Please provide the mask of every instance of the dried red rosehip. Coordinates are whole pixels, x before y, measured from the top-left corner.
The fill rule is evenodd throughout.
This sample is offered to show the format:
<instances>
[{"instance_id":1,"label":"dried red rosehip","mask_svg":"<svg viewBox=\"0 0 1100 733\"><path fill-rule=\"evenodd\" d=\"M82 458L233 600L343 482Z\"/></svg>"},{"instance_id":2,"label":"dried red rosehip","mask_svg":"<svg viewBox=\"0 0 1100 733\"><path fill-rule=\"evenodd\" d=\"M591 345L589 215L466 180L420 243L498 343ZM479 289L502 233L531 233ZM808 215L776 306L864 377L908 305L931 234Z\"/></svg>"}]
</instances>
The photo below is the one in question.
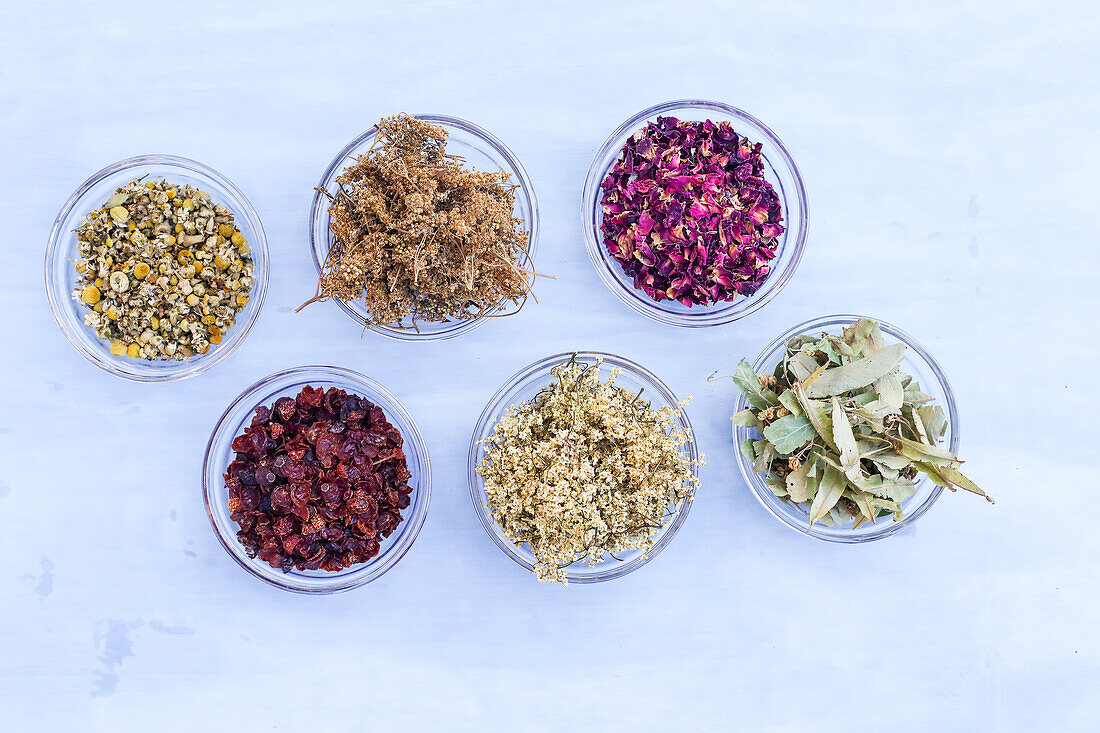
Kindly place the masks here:
<instances>
[{"instance_id":1,"label":"dried red rosehip","mask_svg":"<svg viewBox=\"0 0 1100 733\"><path fill-rule=\"evenodd\" d=\"M281 397L271 407L259 406L249 426L231 442L236 455L224 474L231 519L241 527L236 535L248 554L281 569L338 571L376 556L380 550L379 540L388 537L403 519L401 511L409 506L411 490L401 434L386 418L382 410L363 398L333 387L326 390L305 386L295 398Z\"/></svg>"}]
</instances>

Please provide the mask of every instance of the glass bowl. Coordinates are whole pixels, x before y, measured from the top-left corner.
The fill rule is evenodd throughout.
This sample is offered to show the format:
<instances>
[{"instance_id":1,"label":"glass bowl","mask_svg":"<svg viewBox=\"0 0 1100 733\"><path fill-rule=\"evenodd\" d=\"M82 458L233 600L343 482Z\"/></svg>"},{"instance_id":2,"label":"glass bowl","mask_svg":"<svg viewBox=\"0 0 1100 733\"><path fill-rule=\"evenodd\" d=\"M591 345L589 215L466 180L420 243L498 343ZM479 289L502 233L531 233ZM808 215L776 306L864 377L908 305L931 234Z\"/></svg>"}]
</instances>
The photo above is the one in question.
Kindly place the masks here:
<instances>
[{"instance_id":1,"label":"glass bowl","mask_svg":"<svg viewBox=\"0 0 1100 733\"><path fill-rule=\"evenodd\" d=\"M925 477L918 481L914 495L902 503L904 518L898 522L884 516L874 523L866 523L854 530L849 527L829 527L817 524L810 528L809 518L804 509L776 496L767 486L738 448L745 439L760 437L758 429L733 426L733 437L739 468L745 481L762 505L784 524L801 533L826 541L856 543L881 539L907 528L928 511L944 491ZM903 331L885 321L877 320L888 342L901 342L908 347L900 366L902 372L912 375L923 391L945 409L948 425L942 444L957 455L959 440L959 418L954 394L942 368L920 343ZM780 361L787 342L795 336L806 334L816 335L824 331L834 334L855 323L861 316L844 314L820 317L795 326L767 346L753 364L753 369L758 373L770 374ZM738 398L733 415L749 406L742 393Z\"/></svg>"},{"instance_id":2,"label":"glass bowl","mask_svg":"<svg viewBox=\"0 0 1100 733\"><path fill-rule=\"evenodd\" d=\"M605 380L610 370L617 367L622 370L615 383L637 393L642 387L654 410L667 406L675 408L678 400L665 384L643 367L622 357L600 352L559 353L530 365L515 375L495 393L483 411L474 430L468 454L468 476L471 499L480 522L491 539L508 557L529 571L534 570L534 556L527 544L518 547L504 535L488 508L484 482L476 470L484 452L481 442L490 436L496 423L509 407L533 398L552 379L551 368L575 358L578 363L595 364L597 356L603 358L600 377ZM651 560L669 544L686 520L693 498L689 496L671 520L663 525L653 546L645 553L639 550L620 553L621 562L609 557L591 567L583 560L575 561L564 570L568 582L582 584L611 580L632 572ZM678 418L674 418L690 438L683 448L697 478L699 455L692 426L685 411L681 410Z\"/></svg>"},{"instance_id":3,"label":"glass bowl","mask_svg":"<svg viewBox=\"0 0 1100 733\"><path fill-rule=\"evenodd\" d=\"M582 218L585 243L594 266L600 277L617 297L637 312L663 323L683 327L707 327L727 324L754 313L774 298L791 278L803 253L808 223L805 191L800 173L789 153L777 136L759 120L736 108L719 102L694 100L678 100L655 105L636 114L617 128L598 151L587 173L582 196ZM729 121L736 132L754 143L761 143L766 177L781 199L785 229L780 237L769 275L755 294L732 301L689 307L676 300L656 301L635 287L632 279L609 253L603 243L602 227L601 185L610 170L619 159L623 146L633 134L660 116L672 116L689 121Z\"/></svg>"},{"instance_id":4,"label":"glass bowl","mask_svg":"<svg viewBox=\"0 0 1100 733\"><path fill-rule=\"evenodd\" d=\"M539 231L538 205L530 179L518 159L504 144L489 132L467 121L454 117L432 114L419 114L412 117L446 128L448 132L446 154L462 157L467 167L483 171L506 171L518 186L513 215L524 221L528 236L527 261L534 261ZM338 188L335 178L358 156L367 152L375 144L377 126L370 128L346 145L330 163L323 174L313 201L310 217L310 249L318 276L332 244L328 198L321 190L334 194ZM452 338L469 332L484 323L499 307L488 315L473 319L432 322L419 321L414 329L412 318L403 319L400 326L373 326L370 330L393 339L407 341L432 341ZM333 298L338 306L366 330L369 312L362 301L349 302Z\"/></svg>"},{"instance_id":5,"label":"glass bowl","mask_svg":"<svg viewBox=\"0 0 1100 733\"><path fill-rule=\"evenodd\" d=\"M427 448L415 421L401 402L384 387L371 379L348 369L330 366L301 366L270 375L248 388L232 402L216 424L205 451L202 481L203 498L208 516L221 545L236 562L253 576L283 590L305 593L325 594L346 591L376 580L394 566L409 550L423 526L428 509L431 492L431 471ZM239 527L230 517L224 472L235 455L230 443L250 422L258 405L271 406L276 399L285 396L295 397L306 384L321 388L336 387L365 398L382 408L386 417L401 433L410 477L410 505L404 512L403 520L389 537L382 541L380 553L370 560L336 572L320 570L283 572L256 558L250 558L236 536Z\"/></svg>"},{"instance_id":6,"label":"glass bowl","mask_svg":"<svg viewBox=\"0 0 1100 733\"><path fill-rule=\"evenodd\" d=\"M45 258L45 280L47 296L54 316L64 335L77 351L98 367L125 379L147 382L172 381L192 377L209 369L229 356L241 343L253 327L265 300L269 276L269 258L267 242L259 217L245 196L233 183L209 167L189 159L166 155L145 155L122 160L95 173L78 188L61 209L51 231ZM98 338L83 320L87 307L71 297L78 278L73 263L79 257L75 230L84 216L102 205L116 188L143 176L192 185L210 194L214 203L225 205L233 212L236 224L249 242L254 263L254 281L248 304L237 316L234 327L226 332L221 344L211 346L208 352L179 361L171 360L150 361L111 355L108 341Z\"/></svg>"}]
</instances>

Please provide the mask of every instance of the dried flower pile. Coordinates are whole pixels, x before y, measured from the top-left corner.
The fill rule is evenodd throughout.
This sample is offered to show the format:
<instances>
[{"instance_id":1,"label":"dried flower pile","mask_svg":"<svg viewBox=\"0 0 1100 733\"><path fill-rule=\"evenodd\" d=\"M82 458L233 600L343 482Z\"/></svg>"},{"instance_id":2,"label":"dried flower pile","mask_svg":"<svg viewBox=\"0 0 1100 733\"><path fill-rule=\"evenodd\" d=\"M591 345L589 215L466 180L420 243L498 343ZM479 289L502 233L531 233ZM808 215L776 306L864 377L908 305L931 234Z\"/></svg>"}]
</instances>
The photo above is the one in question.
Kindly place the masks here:
<instances>
[{"instance_id":1,"label":"dried flower pile","mask_svg":"<svg viewBox=\"0 0 1100 733\"><path fill-rule=\"evenodd\" d=\"M488 507L506 537L517 545L528 543L536 559L534 571L539 580L566 583L565 567L582 559L592 566L609 556L628 550L649 550L661 530L698 486L691 461L682 449L690 438L674 419L679 412L667 406L653 411L648 402L625 388L614 385L619 369L612 370L606 382L599 379L601 359L587 365L571 360L552 369L555 380L530 401L509 408L485 443L485 454L477 470L484 480Z\"/></svg>"},{"instance_id":2,"label":"dried flower pile","mask_svg":"<svg viewBox=\"0 0 1100 733\"><path fill-rule=\"evenodd\" d=\"M369 400L333 387L326 390L305 386L296 397L279 397L271 408L259 406L249 427L231 443L236 455L225 474L230 518L241 527L236 536L249 554L287 573L291 569L337 571L377 556L381 540L389 536L402 520L401 510L409 506L411 490L401 434Z\"/></svg>"},{"instance_id":3,"label":"dried flower pile","mask_svg":"<svg viewBox=\"0 0 1100 733\"><path fill-rule=\"evenodd\" d=\"M117 189L102 207L86 215L76 231L80 259L74 264L79 277L72 297L90 307L83 319L98 337L109 341L112 355L151 360L181 360L209 351L210 346L219 344L249 300L253 279L253 263L249 246L228 208L213 203L209 195L188 185L174 185L160 179L143 183L136 179Z\"/></svg>"},{"instance_id":4,"label":"dried flower pile","mask_svg":"<svg viewBox=\"0 0 1100 733\"><path fill-rule=\"evenodd\" d=\"M759 430L762 436L745 440L740 448L772 492L806 511L812 524L857 527L892 513L895 520L903 518L903 502L913 496L919 474L952 491L959 487L993 500L958 470L962 462L938 444L948 428L944 409L922 392L917 381L898 370L907 347L900 343L887 345L877 322L862 318L839 335L799 336L787 342L785 356L771 375L757 375L748 362L742 359L733 378L751 406L732 417L736 425Z\"/></svg>"},{"instance_id":5,"label":"dried flower pile","mask_svg":"<svg viewBox=\"0 0 1100 733\"><path fill-rule=\"evenodd\" d=\"M484 172L466 169L460 159L446 154L447 129L401 114L378 122L376 146L339 174L339 190L330 197L329 215L333 242L322 271L317 295L305 304L334 297L346 301L363 300L369 313L368 326L407 327L401 320L438 321L472 319L487 315L507 315L520 310L530 291L528 240L522 220L514 217L515 188L505 171ZM508 302L517 307L504 312Z\"/></svg>"},{"instance_id":6,"label":"dried flower pile","mask_svg":"<svg viewBox=\"0 0 1100 733\"><path fill-rule=\"evenodd\" d=\"M760 143L753 144L735 132L728 121L683 122L673 117L659 117L628 139L620 158L603 181L601 233L607 250L639 289L658 302L673 299L689 307L731 300L756 293L769 273L769 262L776 256L777 238L783 233L781 201L765 176Z\"/></svg>"}]
</instances>

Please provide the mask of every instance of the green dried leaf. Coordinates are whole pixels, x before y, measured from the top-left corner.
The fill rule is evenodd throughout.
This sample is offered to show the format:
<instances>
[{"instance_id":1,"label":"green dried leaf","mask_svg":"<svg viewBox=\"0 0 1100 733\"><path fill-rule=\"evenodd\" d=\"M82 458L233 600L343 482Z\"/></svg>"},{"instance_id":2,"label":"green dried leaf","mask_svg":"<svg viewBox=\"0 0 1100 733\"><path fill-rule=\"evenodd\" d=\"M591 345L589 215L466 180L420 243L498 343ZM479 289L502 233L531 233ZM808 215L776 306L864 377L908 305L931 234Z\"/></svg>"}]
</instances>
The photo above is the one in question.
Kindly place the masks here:
<instances>
[{"instance_id":1,"label":"green dried leaf","mask_svg":"<svg viewBox=\"0 0 1100 733\"><path fill-rule=\"evenodd\" d=\"M747 461L751 462L755 462L755 452L753 446L754 440L750 438L743 441L740 445L741 452Z\"/></svg>"},{"instance_id":2,"label":"green dried leaf","mask_svg":"<svg viewBox=\"0 0 1100 733\"><path fill-rule=\"evenodd\" d=\"M773 494L780 498L786 498L787 496L786 485L784 480L775 474L769 474L765 481L766 485Z\"/></svg>"},{"instance_id":3,"label":"green dried leaf","mask_svg":"<svg viewBox=\"0 0 1100 733\"><path fill-rule=\"evenodd\" d=\"M819 341L816 346L817 349L826 355L830 363L838 365L842 363L841 356L834 347L832 341L826 338Z\"/></svg>"},{"instance_id":4,"label":"green dried leaf","mask_svg":"<svg viewBox=\"0 0 1100 733\"><path fill-rule=\"evenodd\" d=\"M885 516L886 514L893 513L895 521L903 518L903 510L900 504L891 500L885 499L878 497L871 497L871 504L880 509L878 516Z\"/></svg>"},{"instance_id":5,"label":"green dried leaf","mask_svg":"<svg viewBox=\"0 0 1100 733\"><path fill-rule=\"evenodd\" d=\"M934 445L935 441L930 439L926 432L924 424L917 414L914 408L911 405L906 407L905 416L907 421L904 425L908 432L912 433L918 442L928 445Z\"/></svg>"},{"instance_id":6,"label":"green dried leaf","mask_svg":"<svg viewBox=\"0 0 1100 733\"><path fill-rule=\"evenodd\" d=\"M882 419L891 414L897 414L898 411L894 410L891 405L880 399L876 398L864 404L863 407L866 412L873 415L878 419ZM868 388L864 394L874 396L876 395L872 388Z\"/></svg>"},{"instance_id":7,"label":"green dried leaf","mask_svg":"<svg viewBox=\"0 0 1100 733\"><path fill-rule=\"evenodd\" d=\"M849 415L854 424L864 423L871 428L872 431L877 434L884 434L885 428L883 418L879 416L872 410L862 407L852 411Z\"/></svg>"},{"instance_id":8,"label":"green dried leaf","mask_svg":"<svg viewBox=\"0 0 1100 733\"><path fill-rule=\"evenodd\" d=\"M858 355L867 356L876 352L881 348L882 342L881 330L876 322L866 318L859 318L855 324L844 329L843 337L846 342L851 345L853 351Z\"/></svg>"},{"instance_id":9,"label":"green dried leaf","mask_svg":"<svg viewBox=\"0 0 1100 733\"><path fill-rule=\"evenodd\" d=\"M124 203L130 198L130 193L126 192L118 192L111 195L104 204L104 208L111 208L122 205Z\"/></svg>"},{"instance_id":10,"label":"green dried leaf","mask_svg":"<svg viewBox=\"0 0 1100 733\"><path fill-rule=\"evenodd\" d=\"M917 414L924 426L927 434L937 440L941 439L945 436L948 423L943 408L938 405L925 405L917 408Z\"/></svg>"},{"instance_id":11,"label":"green dried leaf","mask_svg":"<svg viewBox=\"0 0 1100 733\"><path fill-rule=\"evenodd\" d=\"M793 389L789 389L779 393L779 402L784 407L792 414L798 416L802 416L803 414L799 401Z\"/></svg>"},{"instance_id":12,"label":"green dried leaf","mask_svg":"<svg viewBox=\"0 0 1100 733\"><path fill-rule=\"evenodd\" d=\"M840 338L832 335L827 335L825 338L830 344L835 352L840 355L850 357L854 356L854 353L850 345Z\"/></svg>"},{"instance_id":13,"label":"green dried leaf","mask_svg":"<svg viewBox=\"0 0 1100 733\"><path fill-rule=\"evenodd\" d=\"M771 463L776 457L776 449L770 442L764 441L759 441L754 444L756 459L753 465L754 472L758 474L763 474L767 472Z\"/></svg>"},{"instance_id":14,"label":"green dried leaf","mask_svg":"<svg viewBox=\"0 0 1100 733\"><path fill-rule=\"evenodd\" d=\"M760 429L763 437L741 447L776 496L784 496L812 516L811 523L859 525L893 513L896 520L902 518L902 504L915 493L914 470L921 470L940 485L983 493L972 481L959 472L960 460L937 444L948 428L946 413L920 390L916 379L898 370L907 348L901 343L886 345L880 326L869 319L861 319L840 334L800 335L788 340L786 354L768 378L774 389L764 388L746 360L739 365L735 379L754 408L733 416L736 424ZM780 406L789 414L761 427L756 411ZM833 496L835 475L844 476L840 491L852 501L844 502ZM790 471L790 465L800 465L800 470Z\"/></svg>"},{"instance_id":15,"label":"green dried leaf","mask_svg":"<svg viewBox=\"0 0 1100 733\"><path fill-rule=\"evenodd\" d=\"M905 344L897 343L883 348L873 355L825 371L805 389L810 398L818 398L839 395L868 385L897 368L903 358L906 348Z\"/></svg>"},{"instance_id":16,"label":"green dried leaf","mask_svg":"<svg viewBox=\"0 0 1100 733\"><path fill-rule=\"evenodd\" d=\"M958 487L984 497L991 503L995 501L972 481L956 469L949 466L940 466L924 462L917 462L913 465L923 472L936 484L953 490Z\"/></svg>"},{"instance_id":17,"label":"green dried leaf","mask_svg":"<svg viewBox=\"0 0 1100 733\"><path fill-rule=\"evenodd\" d=\"M810 471L816 468L817 464L807 461L796 469L787 474L787 494L793 502L802 503L814 495L810 493ZM816 477L812 488L817 489Z\"/></svg>"},{"instance_id":18,"label":"green dried leaf","mask_svg":"<svg viewBox=\"0 0 1100 733\"><path fill-rule=\"evenodd\" d=\"M875 509L872 503L873 496L863 491L853 489L849 489L844 492L844 497L847 498L855 504L864 519L873 523L877 515L877 509Z\"/></svg>"},{"instance_id":19,"label":"green dried leaf","mask_svg":"<svg viewBox=\"0 0 1100 733\"><path fill-rule=\"evenodd\" d=\"M845 412L841 406L838 398L834 396L832 400L832 410L833 440L840 453L841 468L848 478L855 481L861 474L859 449L849 421Z\"/></svg>"},{"instance_id":20,"label":"green dried leaf","mask_svg":"<svg viewBox=\"0 0 1100 733\"><path fill-rule=\"evenodd\" d=\"M872 496L870 500L874 506L892 512L901 511L901 506L899 502L887 498Z\"/></svg>"},{"instance_id":21,"label":"green dried leaf","mask_svg":"<svg viewBox=\"0 0 1100 733\"><path fill-rule=\"evenodd\" d=\"M951 465L956 467L962 463L949 451L940 447L929 445L901 437L896 437L888 439L899 453L916 461L923 461L939 465Z\"/></svg>"},{"instance_id":22,"label":"green dried leaf","mask_svg":"<svg viewBox=\"0 0 1100 733\"><path fill-rule=\"evenodd\" d=\"M803 410L804 416L809 419L815 430L830 448L837 449L832 434L833 429L832 422L825 405L807 397L801 384L795 384L794 391L799 403Z\"/></svg>"},{"instance_id":23,"label":"green dried leaf","mask_svg":"<svg viewBox=\"0 0 1100 733\"><path fill-rule=\"evenodd\" d=\"M888 480L884 479L870 492L877 497L888 499L899 503L907 500L915 494L916 487L912 481L904 480Z\"/></svg>"},{"instance_id":24,"label":"green dried leaf","mask_svg":"<svg viewBox=\"0 0 1100 733\"><path fill-rule=\"evenodd\" d=\"M776 451L783 455L789 455L810 442L816 433L812 425L806 418L789 414L773 422L764 428L762 433L766 439L772 443Z\"/></svg>"},{"instance_id":25,"label":"green dried leaf","mask_svg":"<svg viewBox=\"0 0 1100 733\"><path fill-rule=\"evenodd\" d=\"M745 395L748 402L758 409L764 409L778 404L778 398L771 390L767 390L762 386L758 377L751 365L747 360L742 359L732 377L735 383Z\"/></svg>"},{"instance_id":26,"label":"green dried leaf","mask_svg":"<svg viewBox=\"0 0 1100 733\"><path fill-rule=\"evenodd\" d=\"M788 368L792 376L799 382L806 380L818 369L819 365L815 359L804 351L800 351L788 357Z\"/></svg>"},{"instance_id":27,"label":"green dried leaf","mask_svg":"<svg viewBox=\"0 0 1100 733\"><path fill-rule=\"evenodd\" d=\"M876 462L873 463L878 472L882 477L884 481L896 481L900 479L902 473L897 469L892 469Z\"/></svg>"},{"instance_id":28,"label":"green dried leaf","mask_svg":"<svg viewBox=\"0 0 1100 733\"><path fill-rule=\"evenodd\" d=\"M868 344L865 351L866 355L876 353L882 349L885 344L880 325L876 321L865 318L860 318L857 323L857 331L863 335L867 340Z\"/></svg>"},{"instance_id":29,"label":"green dried leaf","mask_svg":"<svg viewBox=\"0 0 1100 733\"><path fill-rule=\"evenodd\" d=\"M810 508L810 523L811 527L833 508L839 500L847 483L844 476L831 467L826 465L818 488Z\"/></svg>"},{"instance_id":30,"label":"green dried leaf","mask_svg":"<svg viewBox=\"0 0 1100 733\"><path fill-rule=\"evenodd\" d=\"M883 403L888 413L900 413L904 400L904 390L897 372L891 372L874 381L874 388L878 395L878 399Z\"/></svg>"},{"instance_id":31,"label":"green dried leaf","mask_svg":"<svg viewBox=\"0 0 1100 733\"><path fill-rule=\"evenodd\" d=\"M896 471L902 470L911 464L912 460L891 450L882 450L870 456L864 455L865 458L869 457L874 462L882 465Z\"/></svg>"},{"instance_id":32,"label":"green dried leaf","mask_svg":"<svg viewBox=\"0 0 1100 733\"><path fill-rule=\"evenodd\" d=\"M818 492L820 483L819 474L816 464L810 464L810 468L807 477L806 492L809 500L812 500Z\"/></svg>"},{"instance_id":33,"label":"green dried leaf","mask_svg":"<svg viewBox=\"0 0 1100 733\"><path fill-rule=\"evenodd\" d=\"M847 405L850 404L856 407L864 407L878 401L877 398L877 394L872 390L868 390L851 396L846 397L843 402Z\"/></svg>"},{"instance_id":34,"label":"green dried leaf","mask_svg":"<svg viewBox=\"0 0 1100 733\"><path fill-rule=\"evenodd\" d=\"M918 383L914 380L905 386L904 395L904 401L907 403L922 404L933 401L933 398L922 392Z\"/></svg>"},{"instance_id":35,"label":"green dried leaf","mask_svg":"<svg viewBox=\"0 0 1100 733\"><path fill-rule=\"evenodd\" d=\"M760 423L755 410L747 408L731 417L731 420L735 425L746 428L758 428Z\"/></svg>"}]
</instances>

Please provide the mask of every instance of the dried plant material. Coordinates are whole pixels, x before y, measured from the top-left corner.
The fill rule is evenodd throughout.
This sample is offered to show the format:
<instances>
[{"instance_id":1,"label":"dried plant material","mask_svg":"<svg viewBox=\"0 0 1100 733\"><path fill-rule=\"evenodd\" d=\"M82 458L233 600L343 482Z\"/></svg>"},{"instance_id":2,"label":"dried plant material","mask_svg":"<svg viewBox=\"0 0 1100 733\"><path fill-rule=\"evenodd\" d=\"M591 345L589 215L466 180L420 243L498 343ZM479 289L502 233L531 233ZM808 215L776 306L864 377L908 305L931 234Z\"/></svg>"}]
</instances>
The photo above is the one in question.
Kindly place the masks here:
<instances>
[{"instance_id":1,"label":"dried plant material","mask_svg":"<svg viewBox=\"0 0 1100 733\"><path fill-rule=\"evenodd\" d=\"M606 249L640 290L656 301L676 300L688 307L727 301L754 294L767 278L783 228L781 199L766 178L762 146L739 135L727 121L683 121L673 117L659 117L632 135L603 182L601 231Z\"/></svg>"},{"instance_id":2,"label":"dried plant material","mask_svg":"<svg viewBox=\"0 0 1100 733\"><path fill-rule=\"evenodd\" d=\"M330 228L334 238L320 277L318 294L304 305L334 297L348 302L362 299L369 311L368 326L407 327L402 321L440 321L474 319L487 315L509 315L519 310L529 296L533 275L527 250L528 238L522 219L514 217L515 187L505 171L484 172L466 169L460 159L446 154L447 129L402 114L379 121L375 146L337 176L338 192L329 195Z\"/></svg>"},{"instance_id":3,"label":"dried plant material","mask_svg":"<svg viewBox=\"0 0 1100 733\"><path fill-rule=\"evenodd\" d=\"M271 406L259 405L249 426L231 442L236 455L224 474L231 520L240 526L237 537L247 554L284 571L322 570L334 572L371 560L380 553L382 541L391 535L403 520L402 511L410 506L412 490L401 433L387 419L382 409L365 398L334 387L325 389L307 385L295 396L280 396Z\"/></svg>"},{"instance_id":4,"label":"dried plant material","mask_svg":"<svg viewBox=\"0 0 1100 733\"><path fill-rule=\"evenodd\" d=\"M619 552L650 549L660 532L698 487L693 464L682 448L691 439L674 419L689 400L655 410L637 394L614 384L620 369L613 369L605 382L599 378L601 360L585 365L572 359L551 369L555 380L530 401L509 408L485 442L485 454L477 470L485 482L488 508L507 538L518 546L528 542L536 561L534 570L538 579L566 584L565 566L584 560L591 566Z\"/></svg>"},{"instance_id":5,"label":"dried plant material","mask_svg":"<svg viewBox=\"0 0 1100 733\"><path fill-rule=\"evenodd\" d=\"M962 462L938 444L948 427L944 409L921 391L918 382L898 369L907 347L901 343L886 345L879 324L863 317L839 335L798 336L787 342L785 356L771 375L757 375L748 362L743 359L732 377L751 406L731 418L737 426L758 429L760 437L746 439L739 448L772 492L806 511L812 524L857 527L892 513L895 520L903 518L902 503L914 495L919 474L952 491L959 487L993 500L958 470Z\"/></svg>"},{"instance_id":6,"label":"dried plant material","mask_svg":"<svg viewBox=\"0 0 1100 733\"><path fill-rule=\"evenodd\" d=\"M212 201L210 195L187 184L172 184L162 179L146 181L136 179L117 189L102 206L84 217L76 231L80 259L74 262L78 276L72 298L88 307L83 320L99 338L109 341L111 355L147 360L183 360L208 351L219 344L248 302L254 281L254 264L249 245L229 209Z\"/></svg>"}]
</instances>

